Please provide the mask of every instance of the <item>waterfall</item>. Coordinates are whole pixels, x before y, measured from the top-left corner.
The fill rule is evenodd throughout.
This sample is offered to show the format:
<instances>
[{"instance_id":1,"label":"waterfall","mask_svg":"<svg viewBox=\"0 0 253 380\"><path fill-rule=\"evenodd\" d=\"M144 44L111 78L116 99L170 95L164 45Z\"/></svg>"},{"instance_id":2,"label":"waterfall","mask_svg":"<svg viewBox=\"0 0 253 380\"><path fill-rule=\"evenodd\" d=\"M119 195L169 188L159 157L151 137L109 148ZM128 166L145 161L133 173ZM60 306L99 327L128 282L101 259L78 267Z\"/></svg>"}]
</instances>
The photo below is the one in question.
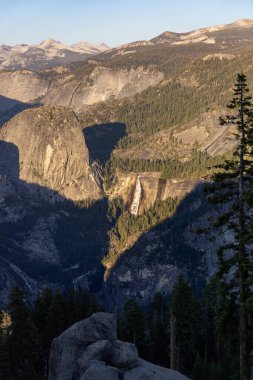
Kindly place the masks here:
<instances>
[{"instance_id":1,"label":"waterfall","mask_svg":"<svg viewBox=\"0 0 253 380\"><path fill-rule=\"evenodd\" d=\"M135 191L132 204L130 210L131 214L136 215L138 214L139 206L140 205L141 193L142 190L140 178L138 175L136 182Z\"/></svg>"}]
</instances>

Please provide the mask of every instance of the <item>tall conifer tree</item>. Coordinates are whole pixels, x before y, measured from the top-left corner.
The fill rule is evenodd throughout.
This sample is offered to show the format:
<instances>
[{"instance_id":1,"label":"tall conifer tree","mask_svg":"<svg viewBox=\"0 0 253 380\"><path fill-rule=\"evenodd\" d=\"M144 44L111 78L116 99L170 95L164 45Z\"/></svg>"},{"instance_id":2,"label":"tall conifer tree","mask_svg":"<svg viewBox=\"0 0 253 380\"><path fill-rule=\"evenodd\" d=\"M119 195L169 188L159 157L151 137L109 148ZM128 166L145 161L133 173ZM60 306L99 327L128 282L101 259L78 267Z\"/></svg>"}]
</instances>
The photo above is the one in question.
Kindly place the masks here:
<instances>
[{"instance_id":1,"label":"tall conifer tree","mask_svg":"<svg viewBox=\"0 0 253 380\"><path fill-rule=\"evenodd\" d=\"M153 300L151 308L150 323L150 331L151 345L152 361L157 364L164 366L168 365L168 335L166 330L167 314L166 306L163 297L161 293L156 293Z\"/></svg>"},{"instance_id":2,"label":"tall conifer tree","mask_svg":"<svg viewBox=\"0 0 253 380\"><path fill-rule=\"evenodd\" d=\"M145 326L144 315L142 311L141 307L138 301L134 299L129 299L125 304L123 310L123 317L121 323L122 325L120 329L123 333L122 339L134 343L137 347L140 354L146 356L145 343Z\"/></svg>"},{"instance_id":3,"label":"tall conifer tree","mask_svg":"<svg viewBox=\"0 0 253 380\"><path fill-rule=\"evenodd\" d=\"M250 253L247 244L249 236L249 218L247 198L249 197L249 183L253 177L253 159L252 155L253 137L253 111L251 99L247 85L247 80L245 74L238 74L234 88L234 93L231 102L227 105L230 111L224 118L220 118L220 125L226 125L232 129L237 142L237 146L234 152L232 160L226 160L224 164L215 166L216 170L212 177L215 183L211 190L213 194L210 198L210 202L223 204L225 210L217 221L217 225L224 226L233 232L234 238L233 242L223 245L218 252L219 268L218 273L221 284L222 298L232 299L239 307L239 329L240 351L240 380L245 380L249 378L248 369L248 329L247 324L248 318L246 305L249 294L249 289L250 273L252 269L252 263L250 263Z\"/></svg>"},{"instance_id":4,"label":"tall conifer tree","mask_svg":"<svg viewBox=\"0 0 253 380\"><path fill-rule=\"evenodd\" d=\"M24 295L20 288L16 287L12 290L10 297L8 308L10 314L11 320L10 332L8 342L8 346L10 357L11 375L10 379L21 379L19 380L32 379L36 380L40 378L38 371L40 365L40 361L39 359L40 355L38 341L38 334L32 320L30 311L24 300Z\"/></svg>"},{"instance_id":5,"label":"tall conifer tree","mask_svg":"<svg viewBox=\"0 0 253 380\"><path fill-rule=\"evenodd\" d=\"M173 288L171 300L171 329L170 352L171 368L176 369L187 375L191 373L193 365L194 357L196 350L197 322L198 306L193 294L192 290L181 274Z\"/></svg>"}]
</instances>

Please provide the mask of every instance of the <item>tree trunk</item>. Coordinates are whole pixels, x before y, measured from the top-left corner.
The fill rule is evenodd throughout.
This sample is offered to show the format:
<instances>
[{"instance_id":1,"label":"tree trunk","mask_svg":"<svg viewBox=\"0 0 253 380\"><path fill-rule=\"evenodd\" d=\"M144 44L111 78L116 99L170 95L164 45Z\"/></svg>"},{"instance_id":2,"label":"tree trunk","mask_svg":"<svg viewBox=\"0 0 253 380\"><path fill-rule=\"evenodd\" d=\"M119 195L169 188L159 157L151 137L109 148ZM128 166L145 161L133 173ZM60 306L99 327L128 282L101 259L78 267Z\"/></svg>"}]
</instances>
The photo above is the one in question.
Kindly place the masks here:
<instances>
[{"instance_id":1,"label":"tree trunk","mask_svg":"<svg viewBox=\"0 0 253 380\"><path fill-rule=\"evenodd\" d=\"M177 349L177 357L176 364L177 362L176 366L176 370L178 371L181 371L180 364L180 345L178 342Z\"/></svg>"},{"instance_id":2,"label":"tree trunk","mask_svg":"<svg viewBox=\"0 0 253 380\"><path fill-rule=\"evenodd\" d=\"M172 310L170 318L170 368L175 370L176 368L176 316L174 312Z\"/></svg>"},{"instance_id":3,"label":"tree trunk","mask_svg":"<svg viewBox=\"0 0 253 380\"><path fill-rule=\"evenodd\" d=\"M248 356L247 343L248 339L247 332L247 313L245 305L246 301L246 287L245 283L247 276L247 270L246 266L247 262L247 255L245 243L244 239L246 234L246 222L244 185L244 181L245 159L244 161L245 145L244 118L242 92L241 95L241 108L240 112L241 120L241 135L239 153L240 162L239 173L240 178L239 179L239 260L238 264L239 280L239 328L240 350L240 380L248 380Z\"/></svg>"},{"instance_id":4,"label":"tree trunk","mask_svg":"<svg viewBox=\"0 0 253 380\"><path fill-rule=\"evenodd\" d=\"M241 300L245 298L244 295L245 293L243 276L240 276L240 305L239 316L240 322L239 321L240 342L240 380L246 380L249 378L248 375L248 364L247 341L248 337L247 336L247 315L245 307Z\"/></svg>"}]
</instances>

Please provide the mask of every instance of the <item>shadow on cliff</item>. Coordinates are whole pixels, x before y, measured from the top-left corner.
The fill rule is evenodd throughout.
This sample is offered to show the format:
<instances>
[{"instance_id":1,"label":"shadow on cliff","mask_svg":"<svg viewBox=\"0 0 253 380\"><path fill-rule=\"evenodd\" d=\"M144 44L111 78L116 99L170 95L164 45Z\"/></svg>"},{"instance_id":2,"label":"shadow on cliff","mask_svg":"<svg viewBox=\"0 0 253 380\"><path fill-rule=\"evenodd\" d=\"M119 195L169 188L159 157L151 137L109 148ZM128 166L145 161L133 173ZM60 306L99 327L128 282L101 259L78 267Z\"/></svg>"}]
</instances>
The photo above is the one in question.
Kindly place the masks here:
<instances>
[{"instance_id":1,"label":"shadow on cliff","mask_svg":"<svg viewBox=\"0 0 253 380\"><path fill-rule=\"evenodd\" d=\"M116 146L119 140L126 135L126 125L122 123L118 123L114 123L100 124L84 128L83 131L85 138L85 140L89 150L91 158L94 160L98 160L100 163L104 163L109 160L111 154L113 150Z\"/></svg>"},{"instance_id":2,"label":"shadow on cliff","mask_svg":"<svg viewBox=\"0 0 253 380\"><path fill-rule=\"evenodd\" d=\"M104 293L108 303L114 307L115 306L112 302L122 306L129 296L143 299L142 293L150 292L150 300L158 290L164 292L159 286L167 275L170 277L172 286L179 273L183 273L186 278L190 281L196 295L200 295L207 278L207 269L204 256L205 250L197 246L197 238L208 228L194 223L208 212L213 212L213 206L207 202L206 195L203 188L203 184L199 183L191 193L187 194L177 207L173 215L141 235L134 245L125 252L118 261L116 265L111 271L108 279L104 286ZM162 270L162 266L167 269L167 274ZM145 273L149 274L146 278ZM123 280L119 281L120 276ZM156 268L159 273L156 273Z\"/></svg>"},{"instance_id":3,"label":"shadow on cliff","mask_svg":"<svg viewBox=\"0 0 253 380\"><path fill-rule=\"evenodd\" d=\"M15 99L8 98L0 95L0 127L6 122L8 121L14 116L28 108L32 108L41 106L42 104L38 102L38 103L31 104L27 103L24 103Z\"/></svg>"},{"instance_id":4,"label":"shadow on cliff","mask_svg":"<svg viewBox=\"0 0 253 380\"><path fill-rule=\"evenodd\" d=\"M93 201L71 202L58 193L46 187L28 183L19 178L19 155L18 148L13 144L0 141L0 219L1 223L0 240L0 256L5 262L14 281L20 285L26 292L32 296L43 286L51 286L57 288L64 288L87 289L91 292L99 292L103 285L104 268L101 263L101 259L108 254L109 246L108 232L113 225L108 218L108 204L107 199ZM179 272L183 272L191 282L197 294L200 290L206 278L206 273L200 264L203 258L204 252L196 247L193 239L197 239L197 232L191 235L189 227L192 223L210 210L212 206L208 204L200 184L193 191L182 200L172 217L168 218L141 236L131 249L125 252L112 272L105 286L105 298L110 306L114 300L119 306L129 297L142 298L141 294L151 285L154 292L157 284L164 277L164 272L154 273L157 282L153 283L149 278L145 279L142 275L143 271L154 272L160 265L167 269L172 281ZM126 273L130 271L132 279L129 283ZM118 281L119 274L127 279L122 282ZM5 280L3 276L0 290L5 287ZM186 231L190 235L186 238Z\"/></svg>"},{"instance_id":5,"label":"shadow on cliff","mask_svg":"<svg viewBox=\"0 0 253 380\"><path fill-rule=\"evenodd\" d=\"M108 230L110 226L107 218L108 206L107 200L103 199L91 201L74 202L67 199L54 190L35 184L24 182L19 176L19 150L15 144L0 141L0 219L1 223L0 242L0 256L7 266L13 282L18 283L30 296L34 295L39 290L34 280L42 286L51 286L59 288L75 286L76 289L85 288L92 292L97 292L102 285L104 271L101 260L108 250ZM5 279L0 280L0 294L5 285Z\"/></svg>"},{"instance_id":6,"label":"shadow on cliff","mask_svg":"<svg viewBox=\"0 0 253 380\"><path fill-rule=\"evenodd\" d=\"M3 175L12 177L18 179L19 177L19 151L16 145L4 141L0 141L0 171Z\"/></svg>"}]
</instances>

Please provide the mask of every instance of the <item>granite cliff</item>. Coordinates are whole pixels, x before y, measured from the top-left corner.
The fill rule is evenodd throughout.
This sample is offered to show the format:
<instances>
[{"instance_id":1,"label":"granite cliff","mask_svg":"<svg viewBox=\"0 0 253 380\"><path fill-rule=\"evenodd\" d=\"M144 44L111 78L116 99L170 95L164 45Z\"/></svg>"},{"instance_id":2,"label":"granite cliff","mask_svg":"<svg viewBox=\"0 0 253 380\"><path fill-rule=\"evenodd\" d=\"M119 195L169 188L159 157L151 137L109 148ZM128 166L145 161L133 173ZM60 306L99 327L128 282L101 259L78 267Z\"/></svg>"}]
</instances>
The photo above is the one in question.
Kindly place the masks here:
<instances>
[{"instance_id":1,"label":"granite cliff","mask_svg":"<svg viewBox=\"0 0 253 380\"><path fill-rule=\"evenodd\" d=\"M2 235L0 246L1 273L0 300L1 305L6 303L11 287L18 283L31 298L45 286L62 287L84 272L93 275L101 270L102 247L106 239L106 202L102 200L101 174L99 166L91 162L82 129L73 111L64 108L48 107L27 109L13 118L0 129L0 220ZM103 215L98 222L91 224L89 219L96 219L99 212ZM101 242L92 236L100 234ZM82 257L83 250L87 252L86 256ZM90 282L88 274L86 284ZM87 263L88 255L91 260Z\"/></svg>"},{"instance_id":2,"label":"granite cliff","mask_svg":"<svg viewBox=\"0 0 253 380\"><path fill-rule=\"evenodd\" d=\"M27 70L7 71L0 71L0 96L7 100L1 102L0 110L3 119L5 113L15 107L18 103L35 104L39 102L43 104L63 106L69 107L75 111L84 111L86 107L102 101L125 98L136 94L151 86L155 85L163 79L164 74L158 70L141 66L128 68L112 68L90 63L78 71L71 67L58 67L48 70L36 72Z\"/></svg>"},{"instance_id":3,"label":"granite cliff","mask_svg":"<svg viewBox=\"0 0 253 380\"><path fill-rule=\"evenodd\" d=\"M45 187L56 192L68 199L75 200L81 200L89 198L94 199L100 198L102 194L100 184L97 180L99 176L95 176L89 158L89 153L84 138L81 126L74 112L63 108L42 107L27 110L17 115L4 125L0 132L0 139L3 146L3 142L16 146L18 150L19 168L19 178L28 183L34 183ZM12 162L7 160L9 144L1 149L0 158L1 164L6 172L10 171Z\"/></svg>"}]
</instances>

